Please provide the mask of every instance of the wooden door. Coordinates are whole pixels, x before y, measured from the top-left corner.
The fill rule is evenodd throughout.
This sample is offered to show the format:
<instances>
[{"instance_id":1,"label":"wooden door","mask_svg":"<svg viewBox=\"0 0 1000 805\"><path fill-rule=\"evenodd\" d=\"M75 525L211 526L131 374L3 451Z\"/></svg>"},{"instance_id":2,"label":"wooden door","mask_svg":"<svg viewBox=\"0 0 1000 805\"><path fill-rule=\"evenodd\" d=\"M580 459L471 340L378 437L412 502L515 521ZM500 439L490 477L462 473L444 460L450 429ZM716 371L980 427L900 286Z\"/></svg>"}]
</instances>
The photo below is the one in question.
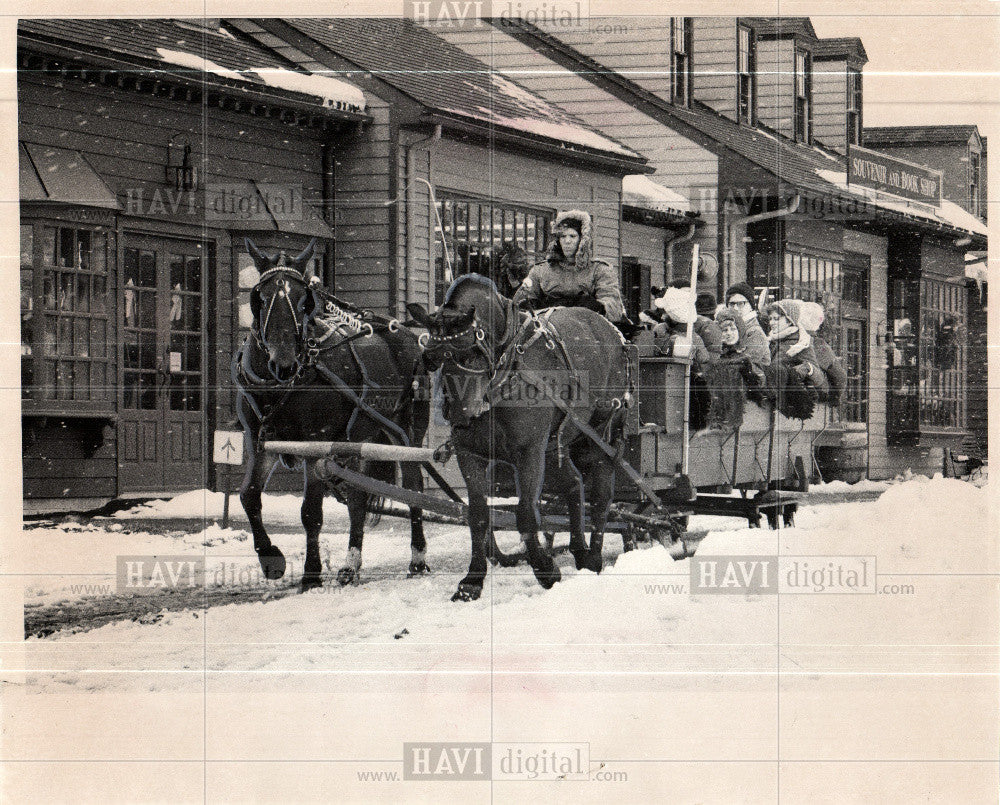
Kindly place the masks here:
<instances>
[{"instance_id":1,"label":"wooden door","mask_svg":"<svg viewBox=\"0 0 1000 805\"><path fill-rule=\"evenodd\" d=\"M205 364L205 282L207 263L204 244L198 242L126 235L123 253L123 389L119 451L120 487L123 492L194 489L206 485Z\"/></svg>"}]
</instances>

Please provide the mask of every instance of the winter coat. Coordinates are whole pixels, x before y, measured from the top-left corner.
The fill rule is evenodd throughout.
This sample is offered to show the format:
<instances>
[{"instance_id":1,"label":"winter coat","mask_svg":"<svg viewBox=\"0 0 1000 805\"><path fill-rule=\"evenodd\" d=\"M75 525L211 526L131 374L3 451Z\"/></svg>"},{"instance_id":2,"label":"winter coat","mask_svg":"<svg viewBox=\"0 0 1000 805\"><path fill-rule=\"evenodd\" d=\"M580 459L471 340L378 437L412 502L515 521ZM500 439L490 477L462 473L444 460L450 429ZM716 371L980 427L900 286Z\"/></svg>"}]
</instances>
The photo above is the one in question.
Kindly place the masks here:
<instances>
[{"instance_id":1,"label":"winter coat","mask_svg":"<svg viewBox=\"0 0 1000 805\"><path fill-rule=\"evenodd\" d=\"M693 326L694 332L697 333L703 342L709 356L709 362L714 364L721 356L723 347L722 340L722 333L717 323L705 316L699 315Z\"/></svg>"},{"instance_id":2,"label":"winter coat","mask_svg":"<svg viewBox=\"0 0 1000 805\"><path fill-rule=\"evenodd\" d=\"M525 303L535 308L559 304L585 306L588 297L596 300L603 308L605 316L612 322L623 320L625 313L617 271L607 262L593 258L593 241L591 217L587 212L573 210L560 213L556 218L552 228L556 232L566 220L578 220L581 225L579 246L572 260L567 260L562 252L558 238L554 238L549 248L546 261L532 267L514 295L515 304Z\"/></svg>"},{"instance_id":3,"label":"winter coat","mask_svg":"<svg viewBox=\"0 0 1000 805\"><path fill-rule=\"evenodd\" d=\"M674 343L681 337L686 337L688 325L668 320L653 327L654 342L663 354L668 355L672 354ZM702 369L714 361L705 344L697 332L692 331L691 339L692 343L691 356L693 360L692 366L694 372L700 374Z\"/></svg>"},{"instance_id":4,"label":"winter coat","mask_svg":"<svg viewBox=\"0 0 1000 805\"><path fill-rule=\"evenodd\" d=\"M822 338L818 336L813 336L813 347L816 354L818 365L825 375L829 389L825 401L835 407L839 405L847 383L847 374L841 359L837 357L828 343Z\"/></svg>"},{"instance_id":5,"label":"winter coat","mask_svg":"<svg viewBox=\"0 0 1000 805\"><path fill-rule=\"evenodd\" d=\"M733 345L722 344L720 361L727 364L732 363L747 364L743 374L749 388L761 387L765 379L765 369L771 362L770 349L766 341L756 335L764 336L754 318L752 323L744 320L737 311L725 310L717 315L716 323L720 328L721 337L721 323L726 320L734 321L739 337L737 343Z\"/></svg>"}]
</instances>

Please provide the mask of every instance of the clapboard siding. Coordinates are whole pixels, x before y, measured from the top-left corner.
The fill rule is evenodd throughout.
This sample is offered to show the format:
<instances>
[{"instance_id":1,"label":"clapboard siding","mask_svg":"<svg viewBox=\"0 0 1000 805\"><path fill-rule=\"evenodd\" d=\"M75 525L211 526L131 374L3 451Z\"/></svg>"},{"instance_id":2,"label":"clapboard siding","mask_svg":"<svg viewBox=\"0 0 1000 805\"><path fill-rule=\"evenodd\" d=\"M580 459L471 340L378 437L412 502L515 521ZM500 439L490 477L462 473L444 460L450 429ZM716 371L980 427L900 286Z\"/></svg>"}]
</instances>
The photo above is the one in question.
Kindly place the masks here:
<instances>
[{"instance_id":1,"label":"clapboard siding","mask_svg":"<svg viewBox=\"0 0 1000 805\"><path fill-rule=\"evenodd\" d=\"M335 270L335 291L349 301L372 308L387 313L391 295L390 290L395 263L391 250L393 228L396 224L392 209L386 204L391 202L393 145L391 139L391 112L389 102L368 93L368 111L374 120L362 133L341 143L335 154L335 199L337 234Z\"/></svg>"},{"instance_id":2,"label":"clapboard siding","mask_svg":"<svg viewBox=\"0 0 1000 805\"><path fill-rule=\"evenodd\" d=\"M595 220L595 255L617 266L619 259L620 194L621 180L615 176L567 166L496 147L491 150L484 144L452 140L445 136L428 151L418 150L420 156L412 167L417 176L431 182L437 194L444 192L551 210L581 208L591 212ZM434 282L432 257L434 221L429 209L430 200L422 183L418 183L413 213L405 223L411 227L409 249L401 249L400 260L410 260L406 267L407 282L402 284L408 300L431 305ZM406 166L401 158L399 167L401 174Z\"/></svg>"},{"instance_id":3,"label":"clapboard siding","mask_svg":"<svg viewBox=\"0 0 1000 805\"><path fill-rule=\"evenodd\" d=\"M847 68L845 61L815 62L813 72L814 138L830 147L842 152L846 149L846 106Z\"/></svg>"},{"instance_id":4,"label":"clapboard siding","mask_svg":"<svg viewBox=\"0 0 1000 805\"><path fill-rule=\"evenodd\" d=\"M693 72L693 97L709 106L717 112L731 119L736 119L737 107L736 77L737 53L737 22L735 17L694 17L692 23L694 45L692 54Z\"/></svg>"},{"instance_id":5,"label":"clapboard siding","mask_svg":"<svg viewBox=\"0 0 1000 805\"><path fill-rule=\"evenodd\" d=\"M94 428L102 428L101 424L75 420L49 420L43 425L36 420L30 420L22 446L24 497L29 499L50 498L85 498L112 497L117 494L117 472L114 440L105 443L91 455L84 447Z\"/></svg>"},{"instance_id":6,"label":"clapboard siding","mask_svg":"<svg viewBox=\"0 0 1000 805\"><path fill-rule=\"evenodd\" d=\"M251 180L293 184L302 188L304 198L317 199L321 194L321 133L266 118L249 117L214 108L207 115L200 105L167 101L124 90L50 78L36 72L19 77L19 138L29 141L80 151L117 194L124 207L130 198L165 198L163 167L170 137L188 137L202 163L204 185ZM204 223L204 193L185 197L172 218L195 225ZM132 215L143 210L133 205L127 209Z\"/></svg>"},{"instance_id":7,"label":"clapboard siding","mask_svg":"<svg viewBox=\"0 0 1000 805\"><path fill-rule=\"evenodd\" d=\"M758 93L757 112L760 122L787 137L793 137L794 71L794 48L793 41L789 39L758 40L757 49L757 79Z\"/></svg>"},{"instance_id":8,"label":"clapboard siding","mask_svg":"<svg viewBox=\"0 0 1000 805\"><path fill-rule=\"evenodd\" d=\"M585 78L557 66L543 55L499 30L483 31L468 30L459 32L443 31L439 35L485 62L492 68L510 77L537 94L558 105L606 135L614 138L647 157L656 171L651 178L689 197L697 198L699 188L716 187L718 180L718 161L715 155L628 103L596 87ZM717 223L715 214L707 214L705 226L699 229L696 239L703 251L715 254L717 250ZM630 254L629 229L623 232L622 252ZM730 20L731 26L735 37L735 20Z\"/></svg>"},{"instance_id":9,"label":"clapboard siding","mask_svg":"<svg viewBox=\"0 0 1000 805\"><path fill-rule=\"evenodd\" d=\"M670 58L671 52L671 18L667 16L645 17L615 17L586 18L578 26L546 25L541 22L540 27L608 68L623 73L648 90L669 100L671 89Z\"/></svg>"}]
</instances>

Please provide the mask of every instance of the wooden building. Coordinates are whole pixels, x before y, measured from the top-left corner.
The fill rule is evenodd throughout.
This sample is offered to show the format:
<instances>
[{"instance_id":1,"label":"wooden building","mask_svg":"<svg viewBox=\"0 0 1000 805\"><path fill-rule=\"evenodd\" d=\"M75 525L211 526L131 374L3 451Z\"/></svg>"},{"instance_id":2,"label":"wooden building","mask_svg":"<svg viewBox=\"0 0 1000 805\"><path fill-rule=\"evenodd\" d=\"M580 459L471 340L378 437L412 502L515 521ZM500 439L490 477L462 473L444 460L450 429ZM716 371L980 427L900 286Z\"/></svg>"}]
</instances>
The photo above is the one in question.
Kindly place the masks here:
<instances>
[{"instance_id":1,"label":"wooden building","mask_svg":"<svg viewBox=\"0 0 1000 805\"><path fill-rule=\"evenodd\" d=\"M845 400L827 435L830 447L841 452L833 469L876 478L890 477L907 469L928 472L940 470L943 448L958 445L967 433L965 254L986 248L984 222L951 200L930 175L927 183L938 191L929 198L906 199L891 187L860 182L844 153L856 153L863 92L864 48L857 39L819 40L807 18L623 17L603 19L600 28L543 27L499 18L488 32L473 28L439 31L441 35L627 144L649 154L656 172L651 178L687 199L706 221L692 238L721 268L710 288L721 295L730 284L744 280L777 296L821 301L827 311L823 333L846 362L850 378ZM823 78L816 82L815 65L821 65Z\"/></svg>"},{"instance_id":2,"label":"wooden building","mask_svg":"<svg viewBox=\"0 0 1000 805\"><path fill-rule=\"evenodd\" d=\"M22 402L25 509L85 508L116 497L149 496L214 485L208 448L212 431L234 425L230 359L247 326L245 296L256 280L242 241L249 235L262 247L298 250L317 237L316 270L338 294L383 312L400 312L408 301L435 302L450 277L469 270L487 271L506 240L542 253L556 209L580 206L596 214L598 256L618 262L622 177L648 171L644 157L516 84L495 79L484 65L404 20L245 21L241 20L21 20L18 34L21 231Z\"/></svg>"}]
</instances>

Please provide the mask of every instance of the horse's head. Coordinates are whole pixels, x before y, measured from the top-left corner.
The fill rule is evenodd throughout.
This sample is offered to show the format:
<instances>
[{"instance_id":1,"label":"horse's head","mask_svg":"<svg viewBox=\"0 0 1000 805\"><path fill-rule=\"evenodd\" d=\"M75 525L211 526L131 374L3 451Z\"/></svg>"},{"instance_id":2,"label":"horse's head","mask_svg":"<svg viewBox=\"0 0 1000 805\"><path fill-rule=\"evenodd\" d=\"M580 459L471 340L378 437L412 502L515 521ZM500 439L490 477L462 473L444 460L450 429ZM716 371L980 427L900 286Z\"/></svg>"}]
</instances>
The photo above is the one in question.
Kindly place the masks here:
<instances>
[{"instance_id":1,"label":"horse's head","mask_svg":"<svg viewBox=\"0 0 1000 805\"><path fill-rule=\"evenodd\" d=\"M441 367L442 388L445 395L445 416L454 427L463 427L486 410L483 398L495 365L495 351L500 346L509 315L491 280L478 275L466 275L456 280L446 295L444 304L432 314L421 305L414 303L407 306L407 311L415 321L428 330L427 335L421 337L425 364L431 372Z\"/></svg>"},{"instance_id":2,"label":"horse's head","mask_svg":"<svg viewBox=\"0 0 1000 805\"><path fill-rule=\"evenodd\" d=\"M315 241L311 242L303 252L289 259L284 252L263 253L247 238L246 245L261 278L251 291L250 300L255 335L267 353L269 370L274 378L280 382L287 382L293 378L299 366L304 330L316 307L314 288L315 278L311 268L306 268L313 254Z\"/></svg>"}]
</instances>

